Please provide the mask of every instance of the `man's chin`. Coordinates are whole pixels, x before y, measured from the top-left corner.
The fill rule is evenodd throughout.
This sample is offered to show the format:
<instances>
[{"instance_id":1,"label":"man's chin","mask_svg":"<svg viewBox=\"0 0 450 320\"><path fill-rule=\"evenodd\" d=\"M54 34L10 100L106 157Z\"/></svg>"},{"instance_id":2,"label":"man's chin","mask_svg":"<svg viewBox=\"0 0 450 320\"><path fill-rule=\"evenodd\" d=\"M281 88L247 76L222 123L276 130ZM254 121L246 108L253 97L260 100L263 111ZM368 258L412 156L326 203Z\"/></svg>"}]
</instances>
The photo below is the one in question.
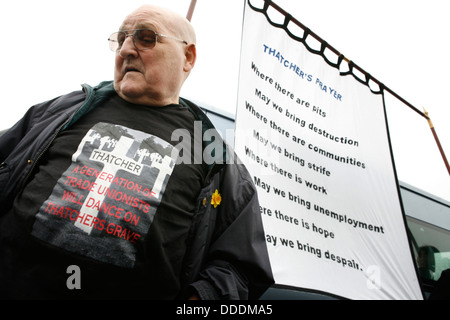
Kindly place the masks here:
<instances>
[{"instance_id":1,"label":"man's chin","mask_svg":"<svg viewBox=\"0 0 450 320\"><path fill-rule=\"evenodd\" d=\"M114 82L114 88L117 94L124 100L131 103L140 105L159 106L163 106L174 103L174 104L178 103L179 99L178 97L170 98L166 98L162 95L156 91L151 91L148 86L142 86L142 83L135 82L129 81L124 81L120 82Z\"/></svg>"},{"instance_id":2,"label":"man's chin","mask_svg":"<svg viewBox=\"0 0 450 320\"><path fill-rule=\"evenodd\" d=\"M143 94L142 89L140 89L138 85L128 82L127 83L123 83L115 84L114 87L119 96L123 98L125 100L131 102L137 99Z\"/></svg>"}]
</instances>

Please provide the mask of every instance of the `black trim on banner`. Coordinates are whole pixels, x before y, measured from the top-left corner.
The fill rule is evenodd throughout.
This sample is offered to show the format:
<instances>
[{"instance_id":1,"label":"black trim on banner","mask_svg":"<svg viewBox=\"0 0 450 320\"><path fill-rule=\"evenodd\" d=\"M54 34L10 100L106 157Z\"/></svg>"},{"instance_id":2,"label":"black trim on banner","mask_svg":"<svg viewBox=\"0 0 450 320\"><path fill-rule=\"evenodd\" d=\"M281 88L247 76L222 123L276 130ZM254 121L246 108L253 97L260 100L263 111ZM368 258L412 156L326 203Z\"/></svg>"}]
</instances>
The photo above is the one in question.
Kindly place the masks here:
<instances>
[{"instance_id":1,"label":"black trim on banner","mask_svg":"<svg viewBox=\"0 0 450 320\"><path fill-rule=\"evenodd\" d=\"M304 44L307 49L311 52L322 56L325 61L331 66L339 70L342 76L352 75L356 80L365 85L375 94L381 94L385 91L388 92L414 111L426 119L428 119L428 116L375 78L352 61L347 58L341 53L321 38L283 9L271 0L259 0L264 2L263 8L259 8L253 5L250 0L247 1L249 5L254 11L262 13L265 15L268 21L272 26L283 29L291 38ZM283 25L273 22L269 16L268 11L269 7L272 7L285 17ZM294 34L289 30L288 26L291 21L293 23L302 29L304 33L302 37ZM310 36L312 37L321 44L321 50L316 50L309 46L306 40ZM326 48L337 56L337 63L334 63L328 59L324 53ZM349 70L343 73L340 69L343 61L345 61L348 65ZM370 85L371 82L375 83L380 88L377 90L372 89ZM354 70L358 71L363 74L363 79L357 76Z\"/></svg>"},{"instance_id":2,"label":"black trim on banner","mask_svg":"<svg viewBox=\"0 0 450 320\"><path fill-rule=\"evenodd\" d=\"M411 262L414 267L416 274L417 279L421 289L422 298L425 300L424 288L423 287L422 279L420 276L417 265L414 260L414 256L413 241L415 241L410 232L406 219L406 215L403 203L398 176L397 173L396 167L390 135L386 106L384 94L382 98L383 105L383 109L385 121L386 133L387 135L393 172L395 177L397 192L399 199L405 231L407 238L410 251L411 258Z\"/></svg>"}]
</instances>

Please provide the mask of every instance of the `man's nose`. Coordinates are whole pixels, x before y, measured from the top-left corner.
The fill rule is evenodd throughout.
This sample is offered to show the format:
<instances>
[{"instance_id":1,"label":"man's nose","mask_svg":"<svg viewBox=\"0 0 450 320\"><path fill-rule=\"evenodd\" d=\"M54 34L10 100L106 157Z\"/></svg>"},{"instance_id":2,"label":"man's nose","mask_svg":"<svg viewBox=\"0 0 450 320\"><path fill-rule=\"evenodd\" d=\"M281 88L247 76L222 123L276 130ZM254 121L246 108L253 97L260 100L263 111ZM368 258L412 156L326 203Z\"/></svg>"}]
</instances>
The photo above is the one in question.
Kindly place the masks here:
<instances>
[{"instance_id":1,"label":"man's nose","mask_svg":"<svg viewBox=\"0 0 450 320\"><path fill-rule=\"evenodd\" d=\"M127 35L119 51L119 55L123 58L127 58L129 56L137 56L138 54L137 50L134 44L133 37L132 35Z\"/></svg>"}]
</instances>

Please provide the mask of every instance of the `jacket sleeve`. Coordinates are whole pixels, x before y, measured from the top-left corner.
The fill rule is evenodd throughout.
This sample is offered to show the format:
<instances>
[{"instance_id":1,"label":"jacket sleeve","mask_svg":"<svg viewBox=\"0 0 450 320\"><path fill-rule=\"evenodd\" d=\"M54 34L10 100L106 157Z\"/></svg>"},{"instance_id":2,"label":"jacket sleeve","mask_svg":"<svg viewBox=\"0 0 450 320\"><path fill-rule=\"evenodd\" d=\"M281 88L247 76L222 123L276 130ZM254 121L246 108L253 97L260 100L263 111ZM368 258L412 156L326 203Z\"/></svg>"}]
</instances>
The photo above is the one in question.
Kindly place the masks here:
<instances>
[{"instance_id":1,"label":"jacket sleeve","mask_svg":"<svg viewBox=\"0 0 450 320\"><path fill-rule=\"evenodd\" d=\"M0 162L3 162L19 143L22 139L25 136L32 126L32 119L37 117L36 115L41 110L36 106L29 109L21 119L12 127L8 129L5 133L0 136Z\"/></svg>"},{"instance_id":2,"label":"jacket sleeve","mask_svg":"<svg viewBox=\"0 0 450 320\"><path fill-rule=\"evenodd\" d=\"M0 163L5 161L10 155L16 147L25 148L34 142L34 138L46 131L47 127L57 126L67 119L69 113L74 110L69 107L80 105L85 99L85 93L79 90L35 105L28 109L24 116L13 126L7 130L4 134L0 136ZM23 147L21 143L25 145Z\"/></svg>"},{"instance_id":3,"label":"jacket sleeve","mask_svg":"<svg viewBox=\"0 0 450 320\"><path fill-rule=\"evenodd\" d=\"M4 214L8 209L12 202L15 192L13 191L19 183L20 177L22 177L26 169L26 162L30 153L30 146L36 139L37 133L35 135L31 134L35 119L41 118L43 109L38 106L34 106L28 110L24 116L19 121L0 136L0 202L1 208L0 215ZM39 130L34 131L39 132Z\"/></svg>"},{"instance_id":4,"label":"jacket sleeve","mask_svg":"<svg viewBox=\"0 0 450 320\"><path fill-rule=\"evenodd\" d=\"M56 127L59 127L66 118L67 106L84 101L84 97L79 92L74 93L38 104L30 108L22 118L12 127L0 136L0 204L2 209L0 215L8 210L22 182L31 166L29 164L36 160L35 158L45 147L48 143Z\"/></svg>"},{"instance_id":5,"label":"jacket sleeve","mask_svg":"<svg viewBox=\"0 0 450 320\"><path fill-rule=\"evenodd\" d=\"M211 243L206 245L207 249L203 265L195 282L190 285L197 291L201 299L235 300L240 299L258 299L273 282L273 277L268 256L257 194L256 190L244 165L240 164L227 164L220 176L219 188L217 188L222 198L221 204L214 209L210 204L210 197L207 204L211 212L212 222L210 226L214 225ZM211 189L210 193L216 191Z\"/></svg>"}]
</instances>

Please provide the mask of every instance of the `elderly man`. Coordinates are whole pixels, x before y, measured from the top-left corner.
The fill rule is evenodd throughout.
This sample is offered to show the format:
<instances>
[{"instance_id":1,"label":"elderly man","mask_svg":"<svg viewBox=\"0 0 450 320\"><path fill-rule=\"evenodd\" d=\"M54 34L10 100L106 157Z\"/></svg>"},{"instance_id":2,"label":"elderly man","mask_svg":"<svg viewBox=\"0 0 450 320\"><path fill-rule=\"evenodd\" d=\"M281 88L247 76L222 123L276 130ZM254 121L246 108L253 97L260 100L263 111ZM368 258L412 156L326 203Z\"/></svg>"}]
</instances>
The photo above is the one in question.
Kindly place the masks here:
<instances>
[{"instance_id":1,"label":"elderly man","mask_svg":"<svg viewBox=\"0 0 450 320\"><path fill-rule=\"evenodd\" d=\"M116 52L114 81L102 83L95 87L84 85L83 89L32 107L18 123L0 138L0 182L2 211L0 217L0 291L3 298L134 298L169 299L257 299L273 282L263 231L256 191L245 168L221 141L224 158L214 157L215 163L194 160L199 144L205 148L207 142L196 133L196 128L211 129L212 125L196 105L180 97L180 89L194 66L196 59L195 32L186 19L159 7L143 6L126 17L118 32L112 34L109 39L111 49ZM181 128L186 134L181 141L172 141L173 133ZM181 151L193 156L176 161Z\"/></svg>"}]
</instances>

